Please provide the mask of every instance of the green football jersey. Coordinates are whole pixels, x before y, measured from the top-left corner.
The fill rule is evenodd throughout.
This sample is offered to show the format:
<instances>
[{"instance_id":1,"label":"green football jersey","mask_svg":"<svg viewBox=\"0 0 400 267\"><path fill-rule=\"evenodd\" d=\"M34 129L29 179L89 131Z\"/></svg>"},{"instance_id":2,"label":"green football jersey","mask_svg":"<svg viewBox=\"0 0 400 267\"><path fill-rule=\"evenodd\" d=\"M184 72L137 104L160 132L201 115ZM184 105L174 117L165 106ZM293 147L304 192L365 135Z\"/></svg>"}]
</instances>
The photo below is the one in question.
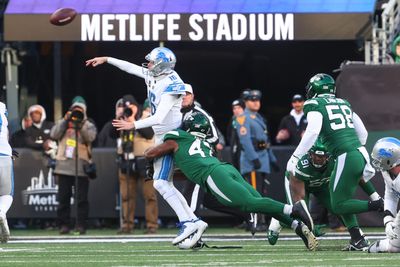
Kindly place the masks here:
<instances>
[{"instance_id":1,"label":"green football jersey","mask_svg":"<svg viewBox=\"0 0 400 267\"><path fill-rule=\"evenodd\" d=\"M361 144L355 130L352 118L353 112L348 101L334 97L318 97L307 100L304 104L304 112L306 116L309 111L315 111L321 113L323 117L322 127L319 135L323 143L331 154L336 157L343 153L354 150L361 146Z\"/></svg>"},{"instance_id":2,"label":"green football jersey","mask_svg":"<svg viewBox=\"0 0 400 267\"><path fill-rule=\"evenodd\" d=\"M165 135L164 140L175 140L179 146L178 150L174 154L174 163L185 175L188 179L204 187L207 178L214 169L218 166L225 164L221 162L216 158L212 156L212 151L209 144L182 130L178 129L169 132Z\"/></svg>"},{"instance_id":3,"label":"green football jersey","mask_svg":"<svg viewBox=\"0 0 400 267\"><path fill-rule=\"evenodd\" d=\"M331 174L334 168L334 164L335 162L333 158L329 158L328 161L324 167L318 168L314 167L311 163L311 159L308 153L299 160L295 170L295 174L296 178L303 181L305 185L305 191L310 192L319 191L321 187L328 185Z\"/></svg>"}]
</instances>

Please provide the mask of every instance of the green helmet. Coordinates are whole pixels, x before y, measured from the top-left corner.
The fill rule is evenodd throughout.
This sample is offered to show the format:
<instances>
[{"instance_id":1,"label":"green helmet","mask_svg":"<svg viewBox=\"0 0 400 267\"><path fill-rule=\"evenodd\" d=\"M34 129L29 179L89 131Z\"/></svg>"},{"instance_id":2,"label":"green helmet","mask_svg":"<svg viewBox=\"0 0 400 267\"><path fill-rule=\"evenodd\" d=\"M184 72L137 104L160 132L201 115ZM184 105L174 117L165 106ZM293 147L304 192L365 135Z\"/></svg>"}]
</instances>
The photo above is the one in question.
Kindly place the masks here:
<instances>
[{"instance_id":1,"label":"green helmet","mask_svg":"<svg viewBox=\"0 0 400 267\"><path fill-rule=\"evenodd\" d=\"M336 94L336 90L335 81L330 75L322 73L321 73L314 75L309 81L306 87L306 95L307 99L309 99L318 96L316 95L327 94Z\"/></svg>"},{"instance_id":2,"label":"green helmet","mask_svg":"<svg viewBox=\"0 0 400 267\"><path fill-rule=\"evenodd\" d=\"M199 112L192 112L189 117L184 120L181 129L195 136L199 137L203 139L206 138L207 135L210 129L210 126L209 121L205 115Z\"/></svg>"},{"instance_id":3,"label":"green helmet","mask_svg":"<svg viewBox=\"0 0 400 267\"><path fill-rule=\"evenodd\" d=\"M322 142L320 138L318 138L312 147L309 151L309 153L311 160L312 165L317 168L321 168L322 167L326 164L329 157L329 153L327 149L323 143Z\"/></svg>"}]
</instances>

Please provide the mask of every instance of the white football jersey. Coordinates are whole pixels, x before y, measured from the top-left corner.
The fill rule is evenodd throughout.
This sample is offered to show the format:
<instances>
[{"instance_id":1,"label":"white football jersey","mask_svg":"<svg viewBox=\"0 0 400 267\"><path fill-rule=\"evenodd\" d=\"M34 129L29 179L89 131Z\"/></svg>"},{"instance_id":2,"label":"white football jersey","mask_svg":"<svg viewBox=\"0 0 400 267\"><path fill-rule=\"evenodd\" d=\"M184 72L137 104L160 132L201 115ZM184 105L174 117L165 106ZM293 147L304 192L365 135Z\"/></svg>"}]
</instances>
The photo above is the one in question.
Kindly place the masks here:
<instances>
[{"instance_id":1,"label":"white football jersey","mask_svg":"<svg viewBox=\"0 0 400 267\"><path fill-rule=\"evenodd\" d=\"M8 129L7 110L5 104L1 102L0 103L0 156L5 156L3 155L11 156L12 154L11 146L9 144L8 140L9 136Z\"/></svg>"},{"instance_id":2,"label":"white football jersey","mask_svg":"<svg viewBox=\"0 0 400 267\"><path fill-rule=\"evenodd\" d=\"M400 174L398 174L396 178L392 179L390 175L387 171L383 171L382 174L385 184L385 197L384 195L385 203L385 211L386 209L391 210L392 214L396 214L398 200L400 199Z\"/></svg>"},{"instance_id":3,"label":"white football jersey","mask_svg":"<svg viewBox=\"0 0 400 267\"><path fill-rule=\"evenodd\" d=\"M160 104L161 97L164 94L176 95L172 108L168 112L164 119L160 124L152 126L155 134L162 134L177 128L181 125L182 117L181 108L182 102L182 98L181 96L185 95L185 87L183 82L177 73L174 71L167 75L163 75L161 78L148 75L145 80L147 87L148 98L150 103L152 116L156 111Z\"/></svg>"},{"instance_id":4,"label":"white football jersey","mask_svg":"<svg viewBox=\"0 0 400 267\"><path fill-rule=\"evenodd\" d=\"M129 73L144 79L147 86L147 91L149 100L151 107L152 115L155 114L160 105L164 105L166 103L160 103L161 97L164 94L175 95L177 96L172 104L172 108L168 110L166 115L161 122L154 123L154 119L150 125L150 117L139 121L135 124L137 129L148 127L152 127L156 135L161 135L180 126L182 118L181 110L182 97L185 93L185 86L178 74L174 71L167 75L163 75L156 77L149 75L147 69L129 62L109 57L107 62Z\"/></svg>"}]
</instances>

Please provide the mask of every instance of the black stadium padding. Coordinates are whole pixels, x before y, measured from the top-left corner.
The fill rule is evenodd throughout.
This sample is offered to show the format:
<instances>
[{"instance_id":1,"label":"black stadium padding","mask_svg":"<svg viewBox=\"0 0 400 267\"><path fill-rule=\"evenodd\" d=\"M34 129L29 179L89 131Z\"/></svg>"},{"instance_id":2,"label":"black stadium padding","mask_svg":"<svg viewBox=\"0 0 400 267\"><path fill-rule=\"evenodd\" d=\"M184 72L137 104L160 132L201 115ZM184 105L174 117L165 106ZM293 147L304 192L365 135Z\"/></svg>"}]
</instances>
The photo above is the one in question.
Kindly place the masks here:
<instances>
[{"instance_id":1,"label":"black stadium padding","mask_svg":"<svg viewBox=\"0 0 400 267\"><path fill-rule=\"evenodd\" d=\"M400 130L400 64L384 65L360 65L345 65L337 79L337 91L339 96L348 100L351 104L353 109L362 119L366 127L370 131L377 131Z\"/></svg>"}]
</instances>

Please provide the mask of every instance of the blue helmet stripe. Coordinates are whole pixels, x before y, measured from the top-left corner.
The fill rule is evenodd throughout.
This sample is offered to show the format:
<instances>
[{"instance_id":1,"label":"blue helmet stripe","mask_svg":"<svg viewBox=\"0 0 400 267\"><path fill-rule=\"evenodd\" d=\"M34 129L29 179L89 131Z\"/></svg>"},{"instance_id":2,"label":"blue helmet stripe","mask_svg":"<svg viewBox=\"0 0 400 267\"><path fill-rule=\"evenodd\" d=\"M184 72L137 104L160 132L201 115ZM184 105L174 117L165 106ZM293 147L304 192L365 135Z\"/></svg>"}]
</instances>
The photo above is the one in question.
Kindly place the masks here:
<instances>
[{"instance_id":1,"label":"blue helmet stripe","mask_svg":"<svg viewBox=\"0 0 400 267\"><path fill-rule=\"evenodd\" d=\"M387 137L380 140L383 141L384 141L396 144L396 145L400 146L400 140L396 138L392 137Z\"/></svg>"}]
</instances>

